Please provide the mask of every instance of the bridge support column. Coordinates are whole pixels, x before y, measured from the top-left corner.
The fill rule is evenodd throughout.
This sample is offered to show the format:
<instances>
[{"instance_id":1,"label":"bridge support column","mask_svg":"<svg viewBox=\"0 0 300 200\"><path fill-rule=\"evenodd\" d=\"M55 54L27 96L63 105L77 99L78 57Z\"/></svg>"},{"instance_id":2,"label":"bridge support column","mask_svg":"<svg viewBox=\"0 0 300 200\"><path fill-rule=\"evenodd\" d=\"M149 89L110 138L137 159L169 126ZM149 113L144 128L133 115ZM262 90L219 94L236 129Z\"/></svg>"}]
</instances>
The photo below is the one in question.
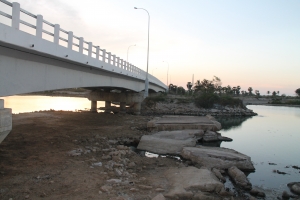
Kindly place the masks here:
<instances>
[{"instance_id":1,"label":"bridge support column","mask_svg":"<svg viewBox=\"0 0 300 200\"><path fill-rule=\"evenodd\" d=\"M139 115L141 112L141 102L135 102L133 106L133 112L134 114Z\"/></svg>"},{"instance_id":2,"label":"bridge support column","mask_svg":"<svg viewBox=\"0 0 300 200\"><path fill-rule=\"evenodd\" d=\"M120 102L120 113L126 113L126 102Z\"/></svg>"},{"instance_id":3,"label":"bridge support column","mask_svg":"<svg viewBox=\"0 0 300 200\"><path fill-rule=\"evenodd\" d=\"M12 110L9 108L4 108L4 100L2 99L0 99L0 144L10 132L12 129Z\"/></svg>"},{"instance_id":4,"label":"bridge support column","mask_svg":"<svg viewBox=\"0 0 300 200\"><path fill-rule=\"evenodd\" d=\"M115 113L119 112L123 113L127 111L128 112L136 114L140 114L141 112L141 103L144 99L143 95L145 94L143 92L139 93L131 92L125 92L121 93L104 91L92 91L88 94L87 98L92 101L105 101L105 108L101 108L103 111L104 109L106 113L108 113L112 111ZM120 108L112 107L111 106L111 102L120 102ZM131 104L130 108L126 109L126 104Z\"/></svg>"},{"instance_id":5,"label":"bridge support column","mask_svg":"<svg viewBox=\"0 0 300 200\"><path fill-rule=\"evenodd\" d=\"M91 101L91 110L89 111L93 112L97 112L97 101Z\"/></svg>"},{"instance_id":6,"label":"bridge support column","mask_svg":"<svg viewBox=\"0 0 300 200\"><path fill-rule=\"evenodd\" d=\"M111 110L111 101L105 101L105 113L110 113L111 112L110 108Z\"/></svg>"}]
</instances>

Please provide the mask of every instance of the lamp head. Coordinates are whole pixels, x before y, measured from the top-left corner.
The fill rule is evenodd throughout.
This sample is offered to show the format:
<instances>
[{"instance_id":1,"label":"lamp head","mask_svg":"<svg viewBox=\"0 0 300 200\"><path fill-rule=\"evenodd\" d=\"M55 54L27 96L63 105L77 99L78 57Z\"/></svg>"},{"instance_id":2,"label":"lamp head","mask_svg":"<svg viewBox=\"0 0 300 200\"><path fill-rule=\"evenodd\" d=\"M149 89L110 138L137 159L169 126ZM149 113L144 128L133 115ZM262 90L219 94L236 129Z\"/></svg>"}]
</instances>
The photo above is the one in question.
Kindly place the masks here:
<instances>
[{"instance_id":1,"label":"lamp head","mask_svg":"<svg viewBox=\"0 0 300 200\"><path fill-rule=\"evenodd\" d=\"M134 9L139 9L136 7L134 7Z\"/></svg>"}]
</instances>

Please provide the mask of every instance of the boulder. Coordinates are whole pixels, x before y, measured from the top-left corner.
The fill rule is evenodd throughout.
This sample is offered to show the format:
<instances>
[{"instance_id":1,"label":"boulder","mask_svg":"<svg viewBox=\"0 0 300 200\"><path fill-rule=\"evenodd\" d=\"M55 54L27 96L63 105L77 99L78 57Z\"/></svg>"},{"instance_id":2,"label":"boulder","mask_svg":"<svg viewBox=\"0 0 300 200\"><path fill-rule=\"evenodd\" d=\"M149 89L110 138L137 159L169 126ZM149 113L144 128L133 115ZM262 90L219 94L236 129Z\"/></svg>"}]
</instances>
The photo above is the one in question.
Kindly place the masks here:
<instances>
[{"instance_id":1,"label":"boulder","mask_svg":"<svg viewBox=\"0 0 300 200\"><path fill-rule=\"evenodd\" d=\"M249 190L253 189L252 188L252 185L248 180L245 174L235 166L233 166L229 168L228 171L229 176L232 178L235 183L236 184L244 189Z\"/></svg>"},{"instance_id":2,"label":"boulder","mask_svg":"<svg viewBox=\"0 0 300 200\"><path fill-rule=\"evenodd\" d=\"M300 182L292 182L288 184L289 189L290 187L291 192L296 193L294 194L300 195Z\"/></svg>"},{"instance_id":3,"label":"boulder","mask_svg":"<svg viewBox=\"0 0 300 200\"><path fill-rule=\"evenodd\" d=\"M224 141L232 141L232 139L231 138L223 137L220 133L212 131L207 130L204 134L203 137L203 141L205 142L209 142Z\"/></svg>"},{"instance_id":4,"label":"boulder","mask_svg":"<svg viewBox=\"0 0 300 200\"><path fill-rule=\"evenodd\" d=\"M224 190L224 186L210 170L206 168L200 168L200 169L193 167L187 167L183 168L170 168L166 170L165 175L171 187L168 193L163 196L172 199L192 199L193 197L197 197L203 193L210 193L212 196L219 193Z\"/></svg>"},{"instance_id":5,"label":"boulder","mask_svg":"<svg viewBox=\"0 0 300 200\"><path fill-rule=\"evenodd\" d=\"M200 145L196 147L184 147L181 153L181 156L186 159L188 159L202 166L204 166L208 168L227 169L233 166L235 166L242 170L250 171L254 171L255 169L251 161L251 158L234 150L220 147L210 147L200 146Z\"/></svg>"}]
</instances>

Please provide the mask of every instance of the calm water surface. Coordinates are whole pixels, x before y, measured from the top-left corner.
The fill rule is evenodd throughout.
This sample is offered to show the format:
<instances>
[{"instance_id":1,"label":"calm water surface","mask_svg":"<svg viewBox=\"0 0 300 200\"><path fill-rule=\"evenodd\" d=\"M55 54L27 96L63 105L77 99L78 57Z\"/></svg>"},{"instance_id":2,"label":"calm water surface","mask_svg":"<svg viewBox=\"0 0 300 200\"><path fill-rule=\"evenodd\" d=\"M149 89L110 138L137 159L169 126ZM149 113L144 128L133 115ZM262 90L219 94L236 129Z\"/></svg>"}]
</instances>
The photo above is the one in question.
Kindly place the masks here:
<instances>
[{"instance_id":1,"label":"calm water surface","mask_svg":"<svg viewBox=\"0 0 300 200\"><path fill-rule=\"evenodd\" d=\"M221 147L231 148L236 150L251 157L251 158L257 171L248 175L249 180L253 184L267 189L286 190L286 184L290 182L300 182L300 170L297 170L291 167L293 165L300 166L300 108L294 107L262 106L256 106L252 105L247 107L257 113L259 115L246 119L245 119L231 127L224 124L226 128L220 131L223 135L232 138L234 142L222 142ZM278 170L289 174L285 175L274 173L273 170ZM269 163L274 163L277 165L269 165Z\"/></svg>"}]
</instances>

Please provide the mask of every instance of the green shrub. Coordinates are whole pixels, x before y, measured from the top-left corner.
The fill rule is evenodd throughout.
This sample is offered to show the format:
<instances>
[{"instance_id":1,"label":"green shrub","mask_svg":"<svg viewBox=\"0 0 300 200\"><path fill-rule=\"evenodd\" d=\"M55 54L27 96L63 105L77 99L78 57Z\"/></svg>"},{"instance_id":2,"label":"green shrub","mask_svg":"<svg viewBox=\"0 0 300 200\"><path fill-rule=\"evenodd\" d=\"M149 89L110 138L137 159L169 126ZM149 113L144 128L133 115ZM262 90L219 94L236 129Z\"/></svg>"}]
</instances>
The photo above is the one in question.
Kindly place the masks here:
<instances>
[{"instance_id":1,"label":"green shrub","mask_svg":"<svg viewBox=\"0 0 300 200\"><path fill-rule=\"evenodd\" d=\"M286 104L293 105L300 105L300 101L294 100L289 100L291 101L287 101Z\"/></svg>"},{"instance_id":2,"label":"green shrub","mask_svg":"<svg viewBox=\"0 0 300 200\"><path fill-rule=\"evenodd\" d=\"M217 94L213 93L204 93L199 96L195 98L195 105L199 107L206 108L212 108L214 104L218 104L224 106L228 106L226 105L233 106L244 107L242 100L234 98L230 96L226 95L222 96L218 96Z\"/></svg>"}]
</instances>

